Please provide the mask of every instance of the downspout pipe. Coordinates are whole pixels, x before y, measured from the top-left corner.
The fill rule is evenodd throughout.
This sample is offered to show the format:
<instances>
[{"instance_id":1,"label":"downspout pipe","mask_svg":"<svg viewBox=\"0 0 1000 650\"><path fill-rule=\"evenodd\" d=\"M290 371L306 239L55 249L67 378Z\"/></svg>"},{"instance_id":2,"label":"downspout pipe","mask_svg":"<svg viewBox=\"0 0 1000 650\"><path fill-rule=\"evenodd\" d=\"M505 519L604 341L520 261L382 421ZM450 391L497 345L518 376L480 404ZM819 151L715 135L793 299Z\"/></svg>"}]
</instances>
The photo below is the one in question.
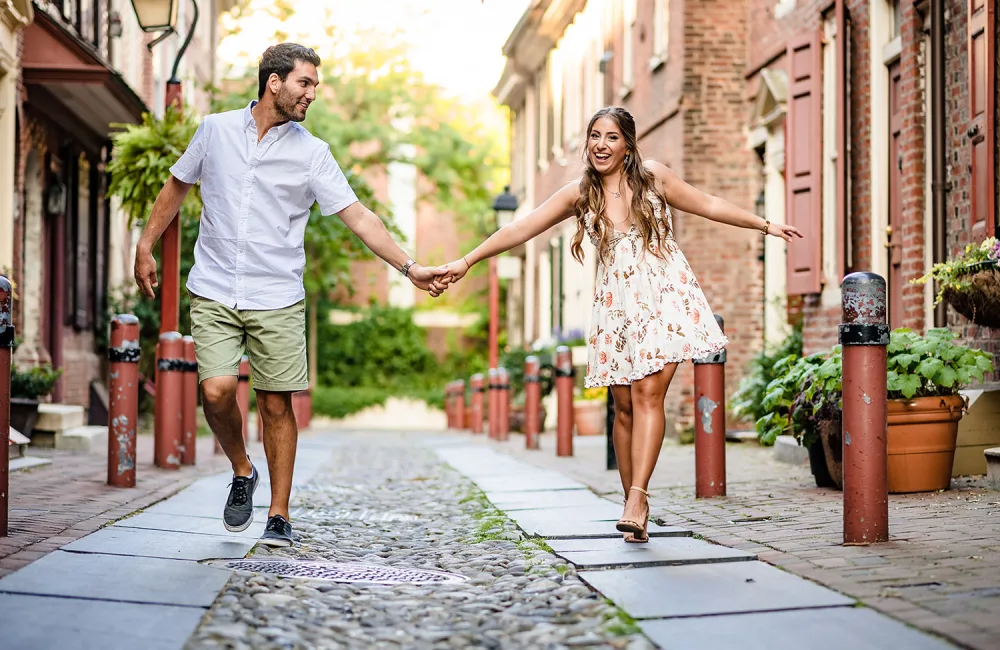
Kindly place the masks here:
<instances>
[{"instance_id":1,"label":"downspout pipe","mask_svg":"<svg viewBox=\"0 0 1000 650\"><path fill-rule=\"evenodd\" d=\"M932 95L931 99L932 199L933 263L945 262L947 256L946 227L946 194L948 190L946 175L945 85L945 13L944 0L930 0L931 14L931 59ZM946 326L946 305L942 302L936 309L934 319L936 327Z\"/></svg>"}]
</instances>

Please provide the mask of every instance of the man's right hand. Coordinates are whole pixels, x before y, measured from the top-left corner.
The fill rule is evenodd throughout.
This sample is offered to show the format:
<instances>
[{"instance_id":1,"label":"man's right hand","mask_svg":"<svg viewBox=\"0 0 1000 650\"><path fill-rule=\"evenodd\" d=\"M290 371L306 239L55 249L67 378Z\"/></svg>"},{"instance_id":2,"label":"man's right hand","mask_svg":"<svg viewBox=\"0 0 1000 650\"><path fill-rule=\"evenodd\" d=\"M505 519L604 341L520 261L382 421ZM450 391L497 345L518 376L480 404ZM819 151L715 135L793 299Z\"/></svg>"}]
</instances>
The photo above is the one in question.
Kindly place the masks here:
<instances>
[{"instance_id":1,"label":"man's right hand","mask_svg":"<svg viewBox=\"0 0 1000 650\"><path fill-rule=\"evenodd\" d=\"M134 276L137 284L141 292L146 296L150 298L155 298L154 288L158 287L156 262L150 251L146 250L137 249L134 270Z\"/></svg>"}]
</instances>

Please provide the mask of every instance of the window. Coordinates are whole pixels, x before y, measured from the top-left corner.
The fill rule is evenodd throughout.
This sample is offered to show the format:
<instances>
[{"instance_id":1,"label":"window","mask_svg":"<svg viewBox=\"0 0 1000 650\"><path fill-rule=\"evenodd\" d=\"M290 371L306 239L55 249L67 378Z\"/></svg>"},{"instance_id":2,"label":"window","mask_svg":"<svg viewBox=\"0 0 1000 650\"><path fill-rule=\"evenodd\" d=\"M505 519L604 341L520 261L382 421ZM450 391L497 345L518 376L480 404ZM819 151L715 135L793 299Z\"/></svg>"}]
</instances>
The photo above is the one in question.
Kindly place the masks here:
<instances>
[{"instance_id":1,"label":"window","mask_svg":"<svg viewBox=\"0 0 1000 650\"><path fill-rule=\"evenodd\" d=\"M547 151L547 103L546 99L547 85L545 81L545 69L543 68L535 77L535 93L537 110L535 115L537 136L536 138L535 153L537 168L543 172L547 167L547 160L548 156Z\"/></svg>"},{"instance_id":2,"label":"window","mask_svg":"<svg viewBox=\"0 0 1000 650\"><path fill-rule=\"evenodd\" d=\"M901 4L900 0L892 0L892 29L891 33L893 38L901 36L902 17L901 14Z\"/></svg>"},{"instance_id":3,"label":"window","mask_svg":"<svg viewBox=\"0 0 1000 650\"><path fill-rule=\"evenodd\" d=\"M650 72L660 68L666 61L668 57L670 14L670 0L654 0L653 35L653 54L649 63Z\"/></svg>"},{"instance_id":4,"label":"window","mask_svg":"<svg viewBox=\"0 0 1000 650\"><path fill-rule=\"evenodd\" d=\"M625 0L623 7L622 73L622 86L619 92L619 98L625 99L631 92L634 85L634 62L635 56L634 39L636 20L636 0Z\"/></svg>"},{"instance_id":5,"label":"window","mask_svg":"<svg viewBox=\"0 0 1000 650\"><path fill-rule=\"evenodd\" d=\"M563 147L565 137L563 131L563 72L558 50L553 50L549 64L549 78L548 82L551 90L552 136L552 154L558 164L565 164L563 157Z\"/></svg>"}]
</instances>

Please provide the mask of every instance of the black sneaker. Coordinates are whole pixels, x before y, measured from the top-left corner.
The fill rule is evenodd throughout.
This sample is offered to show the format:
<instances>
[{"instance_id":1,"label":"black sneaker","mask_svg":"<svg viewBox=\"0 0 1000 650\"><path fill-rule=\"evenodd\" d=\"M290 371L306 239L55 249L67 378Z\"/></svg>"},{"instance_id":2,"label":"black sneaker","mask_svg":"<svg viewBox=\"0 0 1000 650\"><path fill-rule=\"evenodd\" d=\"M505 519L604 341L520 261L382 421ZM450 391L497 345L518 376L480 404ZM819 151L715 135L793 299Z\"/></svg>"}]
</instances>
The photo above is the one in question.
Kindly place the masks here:
<instances>
[{"instance_id":1,"label":"black sneaker","mask_svg":"<svg viewBox=\"0 0 1000 650\"><path fill-rule=\"evenodd\" d=\"M259 482L259 475L256 469L252 464L252 475L248 477L234 476L231 486L231 490L224 511L224 524L226 529L231 532L240 532L246 530L253 521L253 495Z\"/></svg>"},{"instance_id":2,"label":"black sneaker","mask_svg":"<svg viewBox=\"0 0 1000 650\"><path fill-rule=\"evenodd\" d=\"M260 543L272 547L291 547L293 542L291 525L285 518L280 515L275 515L269 518L264 532L260 539Z\"/></svg>"}]
</instances>

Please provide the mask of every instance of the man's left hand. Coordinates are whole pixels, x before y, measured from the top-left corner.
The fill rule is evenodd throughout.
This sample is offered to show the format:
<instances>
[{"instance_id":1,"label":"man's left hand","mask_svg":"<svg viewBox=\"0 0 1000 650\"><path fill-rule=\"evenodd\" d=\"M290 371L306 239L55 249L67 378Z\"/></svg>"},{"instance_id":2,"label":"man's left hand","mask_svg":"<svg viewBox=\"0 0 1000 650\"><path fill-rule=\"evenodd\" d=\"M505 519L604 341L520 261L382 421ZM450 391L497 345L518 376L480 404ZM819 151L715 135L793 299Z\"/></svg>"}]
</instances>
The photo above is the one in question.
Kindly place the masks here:
<instances>
[{"instance_id":1,"label":"man's left hand","mask_svg":"<svg viewBox=\"0 0 1000 650\"><path fill-rule=\"evenodd\" d=\"M413 285L421 290L428 291L432 297L439 297L447 287L448 282L444 277L448 272L448 267L425 267L414 264L408 271L407 276ZM436 280L438 281L433 286L431 284Z\"/></svg>"}]
</instances>

